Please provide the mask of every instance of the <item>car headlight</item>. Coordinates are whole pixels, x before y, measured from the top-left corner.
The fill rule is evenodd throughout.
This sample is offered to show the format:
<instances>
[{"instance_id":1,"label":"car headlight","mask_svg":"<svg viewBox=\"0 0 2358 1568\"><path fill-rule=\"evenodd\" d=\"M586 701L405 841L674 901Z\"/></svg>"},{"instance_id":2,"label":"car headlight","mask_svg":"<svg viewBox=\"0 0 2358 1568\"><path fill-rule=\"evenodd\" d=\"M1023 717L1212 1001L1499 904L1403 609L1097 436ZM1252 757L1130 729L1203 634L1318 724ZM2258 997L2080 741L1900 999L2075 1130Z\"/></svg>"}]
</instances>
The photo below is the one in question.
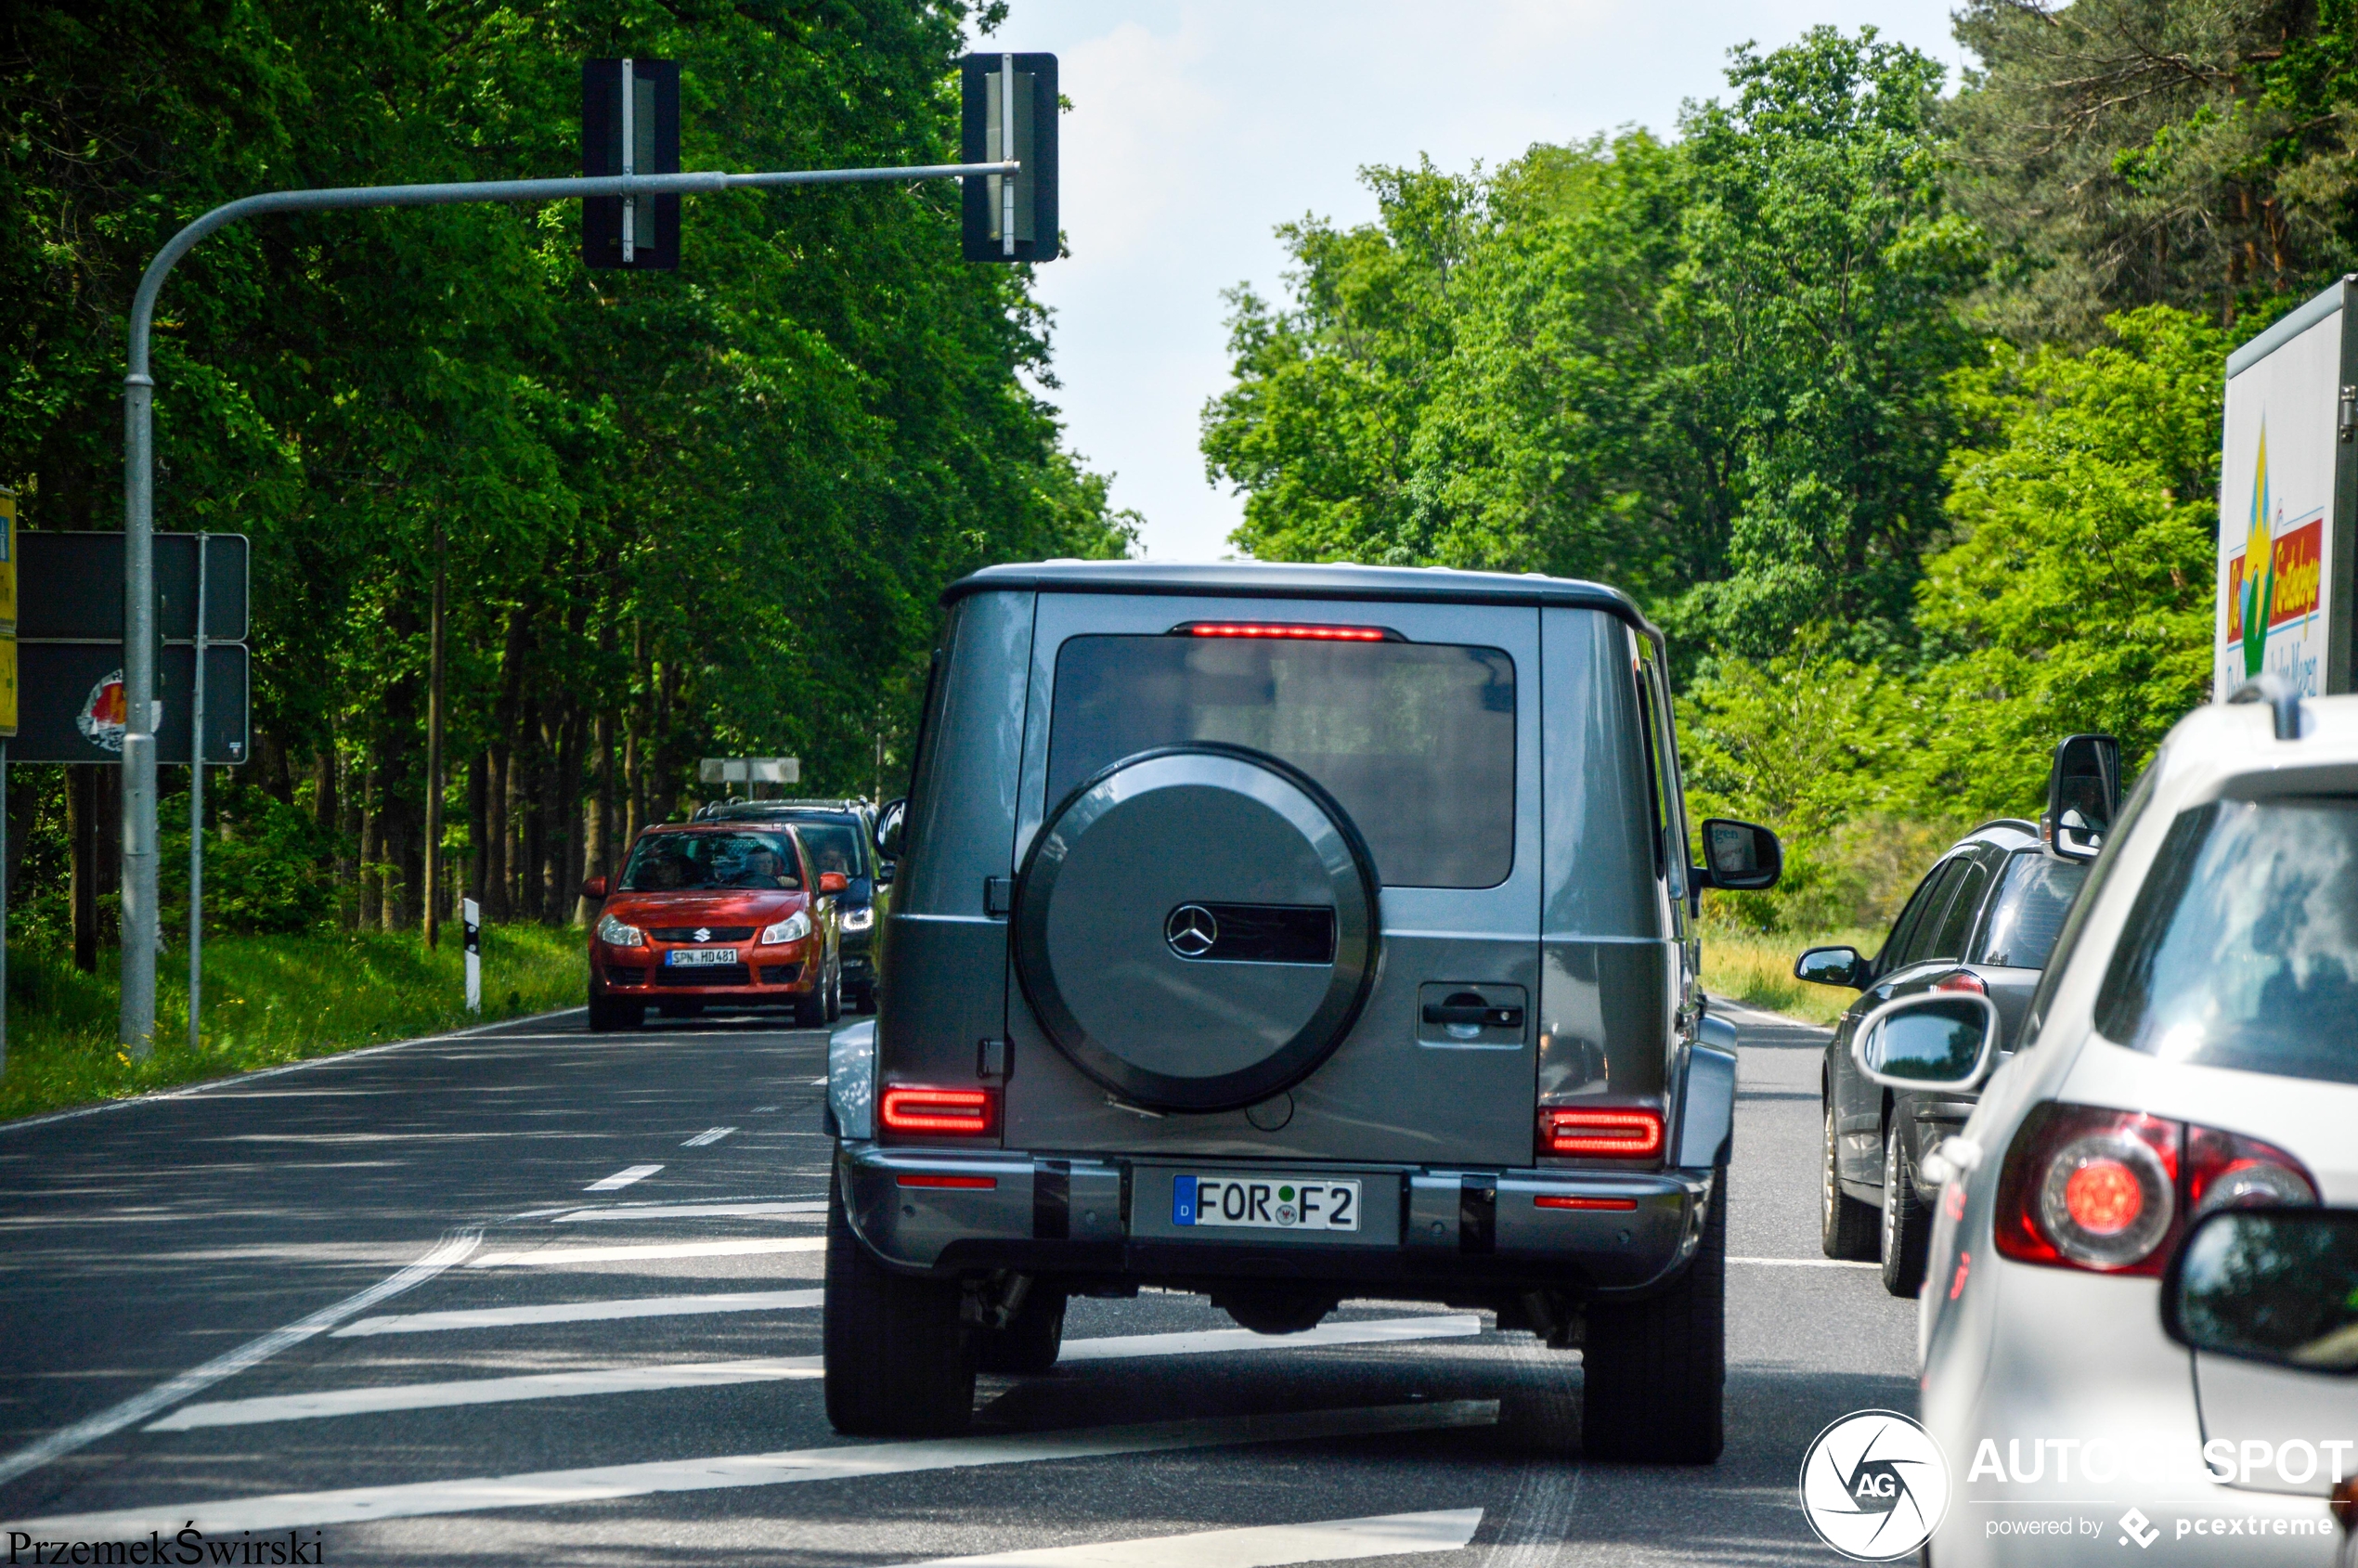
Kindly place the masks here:
<instances>
[{"instance_id":1,"label":"car headlight","mask_svg":"<svg viewBox=\"0 0 2358 1568\"><path fill-rule=\"evenodd\" d=\"M807 913L798 910L759 932L758 941L764 945L774 945L802 940L810 935L811 927Z\"/></svg>"},{"instance_id":2,"label":"car headlight","mask_svg":"<svg viewBox=\"0 0 2358 1568\"><path fill-rule=\"evenodd\" d=\"M845 911L841 917L841 927L847 931L862 931L869 929L873 926L875 914L873 906L862 906Z\"/></svg>"},{"instance_id":3,"label":"car headlight","mask_svg":"<svg viewBox=\"0 0 2358 1568\"><path fill-rule=\"evenodd\" d=\"M600 940L609 945L620 947L639 947L646 945L645 933L640 928L627 924L611 914L602 917L597 927L596 933Z\"/></svg>"}]
</instances>

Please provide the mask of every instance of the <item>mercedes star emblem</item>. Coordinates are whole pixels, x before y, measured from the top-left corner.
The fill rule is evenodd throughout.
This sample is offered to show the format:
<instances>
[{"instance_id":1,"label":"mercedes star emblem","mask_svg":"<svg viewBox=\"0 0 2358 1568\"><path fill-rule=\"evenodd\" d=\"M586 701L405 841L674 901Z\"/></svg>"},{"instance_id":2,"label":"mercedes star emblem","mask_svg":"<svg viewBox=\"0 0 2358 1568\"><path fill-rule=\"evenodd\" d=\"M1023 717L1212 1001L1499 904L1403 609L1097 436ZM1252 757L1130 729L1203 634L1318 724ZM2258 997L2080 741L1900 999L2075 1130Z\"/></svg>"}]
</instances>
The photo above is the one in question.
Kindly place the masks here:
<instances>
[{"instance_id":1,"label":"mercedes star emblem","mask_svg":"<svg viewBox=\"0 0 2358 1568\"><path fill-rule=\"evenodd\" d=\"M1217 922L1210 911L1202 906L1191 903L1179 906L1167 918L1165 929L1166 941L1173 951L1184 958L1200 958L1209 953L1217 941L1219 933Z\"/></svg>"},{"instance_id":2,"label":"mercedes star emblem","mask_svg":"<svg viewBox=\"0 0 2358 1568\"><path fill-rule=\"evenodd\" d=\"M698 942L708 942L711 939L711 930L707 927L699 927L693 931L693 939Z\"/></svg>"}]
</instances>

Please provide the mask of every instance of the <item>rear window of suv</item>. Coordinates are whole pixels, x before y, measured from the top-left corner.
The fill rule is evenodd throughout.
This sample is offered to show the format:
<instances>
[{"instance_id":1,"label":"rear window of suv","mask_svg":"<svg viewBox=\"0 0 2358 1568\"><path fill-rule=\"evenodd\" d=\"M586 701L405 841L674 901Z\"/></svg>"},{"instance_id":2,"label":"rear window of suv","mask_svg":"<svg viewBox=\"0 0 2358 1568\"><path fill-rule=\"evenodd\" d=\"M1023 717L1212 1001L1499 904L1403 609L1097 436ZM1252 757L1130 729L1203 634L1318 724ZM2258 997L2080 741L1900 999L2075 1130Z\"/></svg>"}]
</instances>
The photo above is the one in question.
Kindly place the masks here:
<instances>
[{"instance_id":1,"label":"rear window of suv","mask_svg":"<svg viewBox=\"0 0 2358 1568\"><path fill-rule=\"evenodd\" d=\"M2172 825L2136 901L2096 1003L2094 1022L2105 1036L2169 1059L2314 1080L2358 1082L2358 798L2304 797L2249 802L2220 801L2183 813Z\"/></svg>"},{"instance_id":2,"label":"rear window of suv","mask_svg":"<svg viewBox=\"0 0 2358 1568\"><path fill-rule=\"evenodd\" d=\"M1067 640L1057 654L1047 798L1051 810L1096 771L1136 752L1207 741L1266 752L1302 770L1328 790L1357 825L1387 886L1494 887L1509 875L1513 861L1516 692L1513 663L1502 649L1400 642L1331 642L1165 636L1082 636Z\"/></svg>"}]
</instances>

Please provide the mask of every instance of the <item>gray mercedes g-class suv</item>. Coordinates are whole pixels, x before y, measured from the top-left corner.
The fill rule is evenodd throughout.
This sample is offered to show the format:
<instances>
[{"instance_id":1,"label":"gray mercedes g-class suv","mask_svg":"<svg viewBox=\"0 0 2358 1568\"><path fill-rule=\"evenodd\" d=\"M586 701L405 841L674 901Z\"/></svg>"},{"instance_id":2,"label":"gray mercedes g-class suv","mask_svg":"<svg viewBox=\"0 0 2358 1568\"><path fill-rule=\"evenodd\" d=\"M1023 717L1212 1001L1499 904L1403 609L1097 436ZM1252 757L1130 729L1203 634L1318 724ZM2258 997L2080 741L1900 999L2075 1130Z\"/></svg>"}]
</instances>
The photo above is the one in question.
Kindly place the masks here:
<instances>
[{"instance_id":1,"label":"gray mercedes g-class suv","mask_svg":"<svg viewBox=\"0 0 2358 1568\"><path fill-rule=\"evenodd\" d=\"M1203 1293L1248 1329L1300 1332L1351 1296L1445 1302L1585 1352L1584 1449L1589 1456L1704 1463L1720 1452L1726 1186L1736 1067L1731 1030L1706 1043L1691 920L1696 888L1772 886L1781 851L1765 828L1705 822L1704 867L1690 865L1661 634L1615 590L1544 577L1371 567L1058 562L987 569L951 586L905 802L886 808L879 848L900 862L876 1030L845 1030L831 1052L828 1119L837 1139L825 1276L824 1368L828 1416L847 1434L951 1433L968 1422L977 1371L1043 1372L1056 1360L1069 1295L1132 1295L1142 1284Z\"/></svg>"}]
</instances>

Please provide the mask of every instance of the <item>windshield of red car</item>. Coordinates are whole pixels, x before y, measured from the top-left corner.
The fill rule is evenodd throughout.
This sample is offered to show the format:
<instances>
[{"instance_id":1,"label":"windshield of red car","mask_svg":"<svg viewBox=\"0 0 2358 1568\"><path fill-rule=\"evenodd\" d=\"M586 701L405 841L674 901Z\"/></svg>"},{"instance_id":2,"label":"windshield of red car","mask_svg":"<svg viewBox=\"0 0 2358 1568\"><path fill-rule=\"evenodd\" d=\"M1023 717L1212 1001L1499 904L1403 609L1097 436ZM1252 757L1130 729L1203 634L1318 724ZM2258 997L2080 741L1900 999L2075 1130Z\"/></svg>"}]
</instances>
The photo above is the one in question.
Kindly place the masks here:
<instances>
[{"instance_id":1,"label":"windshield of red car","mask_svg":"<svg viewBox=\"0 0 2358 1568\"><path fill-rule=\"evenodd\" d=\"M620 883L622 891L641 892L706 889L797 890L801 889L798 857L784 833L703 832L657 834L642 838L634 849Z\"/></svg>"}]
</instances>

